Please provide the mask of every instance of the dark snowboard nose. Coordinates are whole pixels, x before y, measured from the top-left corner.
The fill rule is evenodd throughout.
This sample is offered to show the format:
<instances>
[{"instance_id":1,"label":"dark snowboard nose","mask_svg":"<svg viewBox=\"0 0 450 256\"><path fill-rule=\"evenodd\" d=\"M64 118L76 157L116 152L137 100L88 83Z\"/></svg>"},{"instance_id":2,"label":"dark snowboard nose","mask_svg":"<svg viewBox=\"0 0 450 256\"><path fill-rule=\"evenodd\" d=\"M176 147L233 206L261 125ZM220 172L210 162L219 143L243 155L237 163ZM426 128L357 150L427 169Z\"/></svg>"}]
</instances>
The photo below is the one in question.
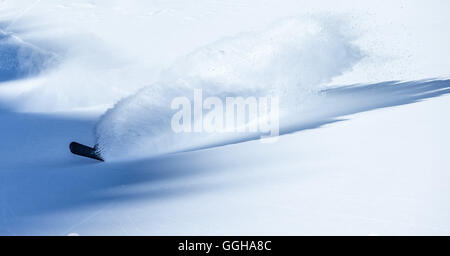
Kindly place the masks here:
<instances>
[{"instance_id":1,"label":"dark snowboard nose","mask_svg":"<svg viewBox=\"0 0 450 256\"><path fill-rule=\"evenodd\" d=\"M76 155L77 155L93 159L98 160L103 162L104 160L100 155L96 147L93 148L76 142L72 142L69 147L71 152Z\"/></svg>"}]
</instances>

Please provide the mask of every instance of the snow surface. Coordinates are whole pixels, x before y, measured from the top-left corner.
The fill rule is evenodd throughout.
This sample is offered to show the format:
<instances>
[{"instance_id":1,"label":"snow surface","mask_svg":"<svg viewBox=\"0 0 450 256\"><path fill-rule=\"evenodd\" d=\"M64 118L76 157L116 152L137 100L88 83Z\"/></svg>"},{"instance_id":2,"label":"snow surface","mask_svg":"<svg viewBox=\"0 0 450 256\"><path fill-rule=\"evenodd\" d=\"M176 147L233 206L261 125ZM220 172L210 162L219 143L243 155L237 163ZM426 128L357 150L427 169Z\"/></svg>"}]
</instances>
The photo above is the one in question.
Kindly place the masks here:
<instances>
[{"instance_id":1,"label":"snow surface","mask_svg":"<svg viewBox=\"0 0 450 256\"><path fill-rule=\"evenodd\" d=\"M450 3L441 1L380 1L373 3L358 1L241 1L201 0L194 4L179 0L161 1L4 1L0 2L0 204L0 235L96 234L153 235L374 235L450 235L450 137L449 96L450 38L448 34ZM267 144L247 136L235 137L230 141L204 138L200 135L177 137L167 128L168 102L178 93L191 95L193 88L203 88L207 95L264 95L275 91L283 96L282 107L287 114L281 122L279 141ZM99 143L110 158L116 158L122 146L126 151L121 161L96 162L71 155L67 147L72 140L91 145ZM203 146L201 150L155 155L153 150L164 152L176 144L178 150Z\"/></svg>"}]
</instances>

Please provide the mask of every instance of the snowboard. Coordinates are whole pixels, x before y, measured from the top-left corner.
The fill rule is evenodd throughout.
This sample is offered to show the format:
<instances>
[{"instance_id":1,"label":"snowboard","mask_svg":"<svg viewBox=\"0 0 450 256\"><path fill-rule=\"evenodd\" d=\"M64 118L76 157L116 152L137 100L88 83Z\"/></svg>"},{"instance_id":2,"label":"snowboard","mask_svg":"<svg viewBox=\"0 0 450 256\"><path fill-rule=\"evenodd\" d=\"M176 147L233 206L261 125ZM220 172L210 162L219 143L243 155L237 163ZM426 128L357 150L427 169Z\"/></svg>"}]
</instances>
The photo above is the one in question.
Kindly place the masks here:
<instances>
[{"instance_id":1,"label":"snowboard","mask_svg":"<svg viewBox=\"0 0 450 256\"><path fill-rule=\"evenodd\" d=\"M70 145L70 150L73 154L97 160L103 162L104 160L99 153L96 146L92 148L92 147L87 146L76 142L72 142Z\"/></svg>"}]
</instances>

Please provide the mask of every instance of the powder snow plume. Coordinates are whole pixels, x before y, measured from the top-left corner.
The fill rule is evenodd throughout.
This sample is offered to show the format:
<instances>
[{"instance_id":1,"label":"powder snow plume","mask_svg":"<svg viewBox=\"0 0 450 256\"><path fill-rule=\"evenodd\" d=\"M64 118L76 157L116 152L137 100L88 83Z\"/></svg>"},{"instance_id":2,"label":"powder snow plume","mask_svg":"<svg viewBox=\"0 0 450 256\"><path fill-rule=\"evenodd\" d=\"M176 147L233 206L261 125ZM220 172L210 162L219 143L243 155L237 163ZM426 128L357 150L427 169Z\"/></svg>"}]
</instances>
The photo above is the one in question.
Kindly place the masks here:
<instances>
[{"instance_id":1,"label":"powder snow plume","mask_svg":"<svg viewBox=\"0 0 450 256\"><path fill-rule=\"evenodd\" d=\"M176 111L170 108L171 102L175 97L182 96L193 99L193 89L203 89L203 97L216 96L222 99L228 96L254 97L271 95L280 97L280 110L288 116L301 107L308 97L315 94L323 84L351 69L363 56L361 50L352 43L355 38L347 34L344 23L313 18L291 18L279 22L263 31L248 33L243 33L233 37L224 39L200 48L176 62L162 74L158 82L145 87L135 94L120 101L103 115L96 127L97 144L104 158L108 160L123 158L131 158L156 155L214 143L234 137L245 137L249 134L237 134L227 135L196 133L174 133L171 128L171 118Z\"/></svg>"}]
</instances>

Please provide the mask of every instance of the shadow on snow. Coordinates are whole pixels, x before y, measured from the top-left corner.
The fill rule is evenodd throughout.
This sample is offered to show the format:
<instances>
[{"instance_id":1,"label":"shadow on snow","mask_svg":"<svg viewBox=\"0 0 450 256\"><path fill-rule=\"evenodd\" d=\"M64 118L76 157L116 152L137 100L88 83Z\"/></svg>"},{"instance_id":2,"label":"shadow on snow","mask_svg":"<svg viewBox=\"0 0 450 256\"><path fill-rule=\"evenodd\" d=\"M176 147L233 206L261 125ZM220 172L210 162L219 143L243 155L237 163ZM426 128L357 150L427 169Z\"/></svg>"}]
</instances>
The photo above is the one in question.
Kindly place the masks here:
<instances>
[{"instance_id":1,"label":"shadow on snow","mask_svg":"<svg viewBox=\"0 0 450 256\"><path fill-rule=\"evenodd\" d=\"M188 179L214 172L215 166L227 165L233 170L233 162L219 158L215 159L202 155L203 152L187 152L136 161L103 164L93 161L72 156L67 147L73 139L90 145L94 141L92 129L95 124L95 119L73 119L55 116L13 113L8 111L0 111L1 127L0 137L4 145L15 145L10 148L1 147L2 161L0 165L0 209L4 229L0 228L0 233L28 228L21 217L38 215L76 207L94 205L102 203L141 199L159 199L174 196L183 196L219 188L218 184L183 182ZM402 82L392 81L374 84L354 85L333 88L322 91L316 102L302 112L304 114L296 122L282 127L281 135L319 127L337 121L341 121L340 117L365 111L413 103L422 100L450 93L450 80L422 80L424 81ZM251 140L257 137L215 145L207 145L202 148L206 148ZM145 189L137 191L127 190L135 185L145 183ZM161 186L164 181L176 181L175 185Z\"/></svg>"}]
</instances>

